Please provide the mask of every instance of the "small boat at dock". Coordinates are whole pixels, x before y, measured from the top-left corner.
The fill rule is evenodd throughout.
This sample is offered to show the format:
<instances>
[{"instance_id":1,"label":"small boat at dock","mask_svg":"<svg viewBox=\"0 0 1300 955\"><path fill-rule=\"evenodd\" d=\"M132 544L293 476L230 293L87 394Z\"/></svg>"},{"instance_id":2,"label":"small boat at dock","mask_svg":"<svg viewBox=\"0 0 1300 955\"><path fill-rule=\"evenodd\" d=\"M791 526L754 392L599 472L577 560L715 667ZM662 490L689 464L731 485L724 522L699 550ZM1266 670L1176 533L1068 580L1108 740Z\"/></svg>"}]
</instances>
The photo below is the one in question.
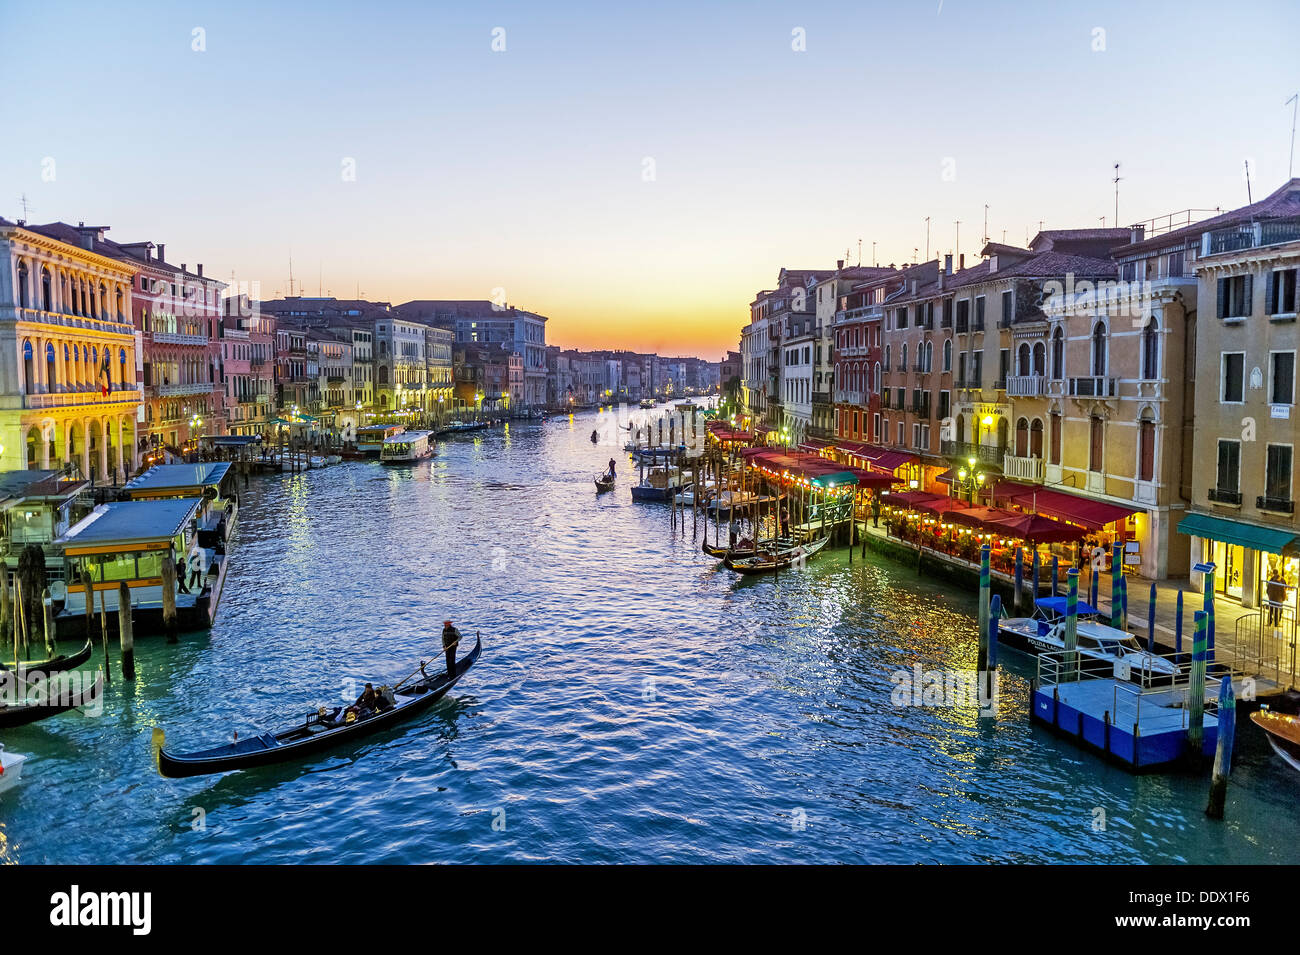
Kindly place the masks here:
<instances>
[{"instance_id":1,"label":"small boat at dock","mask_svg":"<svg viewBox=\"0 0 1300 955\"><path fill-rule=\"evenodd\" d=\"M810 543L797 545L787 548L781 548L765 542L753 555L741 557L734 554L723 559L728 568L744 575L749 575L773 572L785 569L797 563L801 563L817 555L827 544L829 537L824 537Z\"/></svg>"},{"instance_id":2,"label":"small boat at dock","mask_svg":"<svg viewBox=\"0 0 1300 955\"><path fill-rule=\"evenodd\" d=\"M16 786L20 778L23 765L27 758L25 755L7 752L2 744L0 744L0 793Z\"/></svg>"},{"instance_id":3,"label":"small boat at dock","mask_svg":"<svg viewBox=\"0 0 1300 955\"><path fill-rule=\"evenodd\" d=\"M103 687L103 673L98 671L90 687L78 688L77 674L61 674L52 679L29 685L11 671L0 673L0 699L6 702L0 702L0 728L11 728L29 724L74 709L93 705L100 697ZM16 702L7 702L12 697Z\"/></svg>"},{"instance_id":4,"label":"small boat at dock","mask_svg":"<svg viewBox=\"0 0 1300 955\"><path fill-rule=\"evenodd\" d=\"M30 673L51 674L75 669L90 659L93 652L93 644L88 638L85 647L73 654L61 654L41 660L0 661L0 672L8 670L17 671L20 677Z\"/></svg>"},{"instance_id":5,"label":"small boat at dock","mask_svg":"<svg viewBox=\"0 0 1300 955\"><path fill-rule=\"evenodd\" d=\"M167 753L165 734L159 727L153 730L153 741L158 769L163 777L179 778L227 772L280 763L371 735L426 710L443 697L475 663L481 654L481 638L476 636L474 650L456 663L452 676L441 670L434 674L425 674L423 662L419 670L423 677L419 681L384 692L388 688L378 687L379 696L389 699L387 706L350 721L339 716L340 708L327 715L322 708L307 715L303 723L276 733L264 733L221 746L185 754Z\"/></svg>"},{"instance_id":6,"label":"small boat at dock","mask_svg":"<svg viewBox=\"0 0 1300 955\"><path fill-rule=\"evenodd\" d=\"M1123 672L1126 668L1130 678L1139 681L1156 676L1173 678L1178 672L1178 667L1170 660L1147 651L1134 635L1099 622L1099 611L1084 601L1077 601L1077 649L1082 659L1101 664L1104 671ZM1058 596L1038 599L1034 616L1025 618L1005 618L999 621L999 640L1035 652L1057 652L1065 649L1065 617L1067 598Z\"/></svg>"},{"instance_id":7,"label":"small boat at dock","mask_svg":"<svg viewBox=\"0 0 1300 955\"><path fill-rule=\"evenodd\" d=\"M690 483L684 483L684 477L678 468L653 467L647 470L641 482L631 488L632 500L640 502L668 502L678 492L690 487Z\"/></svg>"},{"instance_id":8,"label":"small boat at dock","mask_svg":"<svg viewBox=\"0 0 1300 955\"><path fill-rule=\"evenodd\" d=\"M1275 753L1280 757L1294 770L1300 773L1300 719L1294 716L1262 707L1251 714L1251 720L1265 732L1268 740Z\"/></svg>"}]
</instances>

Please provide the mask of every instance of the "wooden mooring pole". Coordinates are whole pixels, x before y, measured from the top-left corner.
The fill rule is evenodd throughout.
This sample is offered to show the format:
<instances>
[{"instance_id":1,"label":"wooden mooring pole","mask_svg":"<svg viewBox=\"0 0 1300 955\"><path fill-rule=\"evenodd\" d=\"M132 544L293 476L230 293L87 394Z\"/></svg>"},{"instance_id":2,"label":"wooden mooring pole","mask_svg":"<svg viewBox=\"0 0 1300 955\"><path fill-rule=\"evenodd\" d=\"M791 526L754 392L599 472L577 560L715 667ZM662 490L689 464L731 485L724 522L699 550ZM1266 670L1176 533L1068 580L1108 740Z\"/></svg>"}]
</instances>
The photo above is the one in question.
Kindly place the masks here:
<instances>
[{"instance_id":1,"label":"wooden mooring pole","mask_svg":"<svg viewBox=\"0 0 1300 955\"><path fill-rule=\"evenodd\" d=\"M978 606L979 646L977 664L977 672L983 673L988 667L988 656L987 637L990 613L991 580L990 569L990 548L988 544L981 546Z\"/></svg>"},{"instance_id":2,"label":"wooden mooring pole","mask_svg":"<svg viewBox=\"0 0 1300 955\"><path fill-rule=\"evenodd\" d=\"M119 585L119 632L122 660L122 674L124 679L132 682L136 678L134 655L132 606L129 588L126 582L122 581Z\"/></svg>"},{"instance_id":3,"label":"wooden mooring pole","mask_svg":"<svg viewBox=\"0 0 1300 955\"><path fill-rule=\"evenodd\" d=\"M1217 719L1218 735L1210 792L1206 813L1212 819L1220 820L1224 819L1224 808L1229 777L1231 770L1231 759L1235 734L1236 712L1234 690L1230 675L1225 675L1221 681Z\"/></svg>"}]
</instances>

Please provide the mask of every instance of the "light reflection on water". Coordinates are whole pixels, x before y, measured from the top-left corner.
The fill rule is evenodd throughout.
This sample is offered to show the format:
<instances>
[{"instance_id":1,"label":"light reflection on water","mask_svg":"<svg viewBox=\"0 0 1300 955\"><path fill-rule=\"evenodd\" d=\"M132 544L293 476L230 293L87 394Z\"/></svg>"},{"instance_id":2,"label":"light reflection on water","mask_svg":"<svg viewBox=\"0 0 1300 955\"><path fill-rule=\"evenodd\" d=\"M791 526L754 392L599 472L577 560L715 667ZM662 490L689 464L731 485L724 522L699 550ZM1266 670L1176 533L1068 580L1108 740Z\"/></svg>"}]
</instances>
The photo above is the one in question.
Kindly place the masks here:
<instances>
[{"instance_id":1,"label":"light reflection on water","mask_svg":"<svg viewBox=\"0 0 1300 955\"><path fill-rule=\"evenodd\" d=\"M739 580L700 553L689 526L672 535L666 508L631 504L623 433L612 415L582 415L445 441L437 458L406 469L359 462L300 474L254 478L242 497L240 537L217 626L174 645L142 640L134 686L115 678L101 719L62 716L3 735L9 749L32 755L19 788L0 796L0 860L8 862L716 861L1298 861L1294 782L1249 725L1242 726L1225 824L1203 818L1207 779L1131 776L1029 726L1027 704L1028 660L1008 651L996 721L980 720L973 704L948 708L894 707L890 674L913 665L969 670L975 663L973 597L881 559L836 551L777 579ZM371 679L399 680L433 645L445 617L484 633L485 655L450 700L416 723L303 763L196 780L164 781L152 771L148 731L157 724L180 751L275 728ZM613 454L619 461L619 487L597 499L590 479Z\"/></svg>"}]
</instances>

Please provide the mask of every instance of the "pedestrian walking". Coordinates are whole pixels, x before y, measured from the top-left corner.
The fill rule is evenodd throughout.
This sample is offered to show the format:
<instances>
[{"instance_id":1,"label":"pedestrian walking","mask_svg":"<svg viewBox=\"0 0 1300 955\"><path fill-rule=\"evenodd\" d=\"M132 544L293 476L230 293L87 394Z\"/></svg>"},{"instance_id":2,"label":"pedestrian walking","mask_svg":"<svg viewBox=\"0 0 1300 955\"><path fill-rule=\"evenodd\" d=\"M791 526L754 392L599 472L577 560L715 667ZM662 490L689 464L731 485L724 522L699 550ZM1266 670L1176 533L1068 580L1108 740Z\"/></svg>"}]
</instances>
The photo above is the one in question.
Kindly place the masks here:
<instances>
[{"instance_id":1,"label":"pedestrian walking","mask_svg":"<svg viewBox=\"0 0 1300 955\"><path fill-rule=\"evenodd\" d=\"M200 593L202 589L201 583L202 575L202 563L200 555L196 553L191 557L191 563L189 587L194 588L194 593Z\"/></svg>"},{"instance_id":2,"label":"pedestrian walking","mask_svg":"<svg viewBox=\"0 0 1300 955\"><path fill-rule=\"evenodd\" d=\"M191 593L186 584L186 567L184 563L177 554L173 551L171 556L174 564L174 571L178 586L178 593L190 594Z\"/></svg>"}]
</instances>

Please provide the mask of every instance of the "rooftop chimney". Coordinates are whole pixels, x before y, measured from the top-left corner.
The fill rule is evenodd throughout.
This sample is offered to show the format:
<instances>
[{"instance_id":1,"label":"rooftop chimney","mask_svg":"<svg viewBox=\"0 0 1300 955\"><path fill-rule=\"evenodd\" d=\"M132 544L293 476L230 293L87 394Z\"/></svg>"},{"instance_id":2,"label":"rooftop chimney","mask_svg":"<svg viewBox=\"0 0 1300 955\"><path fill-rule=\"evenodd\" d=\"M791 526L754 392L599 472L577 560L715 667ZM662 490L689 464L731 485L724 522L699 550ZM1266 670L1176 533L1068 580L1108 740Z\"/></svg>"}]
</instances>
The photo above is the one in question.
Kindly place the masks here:
<instances>
[{"instance_id":1,"label":"rooftop chimney","mask_svg":"<svg viewBox=\"0 0 1300 955\"><path fill-rule=\"evenodd\" d=\"M156 247L157 251L157 255L159 262L165 262L165 244L159 243Z\"/></svg>"},{"instance_id":2,"label":"rooftop chimney","mask_svg":"<svg viewBox=\"0 0 1300 955\"><path fill-rule=\"evenodd\" d=\"M203 264L198 262L197 267L197 273L198 277L203 278Z\"/></svg>"},{"instance_id":3,"label":"rooftop chimney","mask_svg":"<svg viewBox=\"0 0 1300 955\"><path fill-rule=\"evenodd\" d=\"M1145 225L1135 225L1130 227L1130 235L1131 243L1135 244L1143 241L1145 236Z\"/></svg>"},{"instance_id":4,"label":"rooftop chimney","mask_svg":"<svg viewBox=\"0 0 1300 955\"><path fill-rule=\"evenodd\" d=\"M940 291L944 289L945 279L945 264L939 264L937 271L937 285ZM951 261L951 257L949 256L946 264L950 267Z\"/></svg>"},{"instance_id":5,"label":"rooftop chimney","mask_svg":"<svg viewBox=\"0 0 1300 955\"><path fill-rule=\"evenodd\" d=\"M837 271L843 270L844 265L844 260L837 260Z\"/></svg>"},{"instance_id":6,"label":"rooftop chimney","mask_svg":"<svg viewBox=\"0 0 1300 955\"><path fill-rule=\"evenodd\" d=\"M964 253L959 255L959 269L963 271L965 267L964 263L965 257Z\"/></svg>"}]
</instances>

